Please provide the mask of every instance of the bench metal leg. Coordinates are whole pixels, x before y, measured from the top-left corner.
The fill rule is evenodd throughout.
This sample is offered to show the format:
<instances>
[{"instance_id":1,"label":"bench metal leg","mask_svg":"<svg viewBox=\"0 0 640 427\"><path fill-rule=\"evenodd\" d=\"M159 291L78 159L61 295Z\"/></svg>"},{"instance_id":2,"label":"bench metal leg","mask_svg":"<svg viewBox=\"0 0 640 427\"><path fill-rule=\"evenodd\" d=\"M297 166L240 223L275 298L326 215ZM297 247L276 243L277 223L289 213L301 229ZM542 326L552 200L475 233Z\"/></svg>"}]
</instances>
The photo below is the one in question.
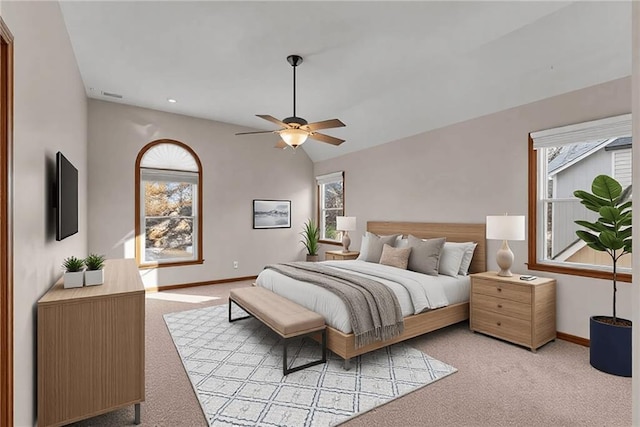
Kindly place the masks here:
<instances>
[{"instance_id":1,"label":"bench metal leg","mask_svg":"<svg viewBox=\"0 0 640 427\"><path fill-rule=\"evenodd\" d=\"M343 369L347 371L349 371L351 368L351 359L349 358L345 358L347 359L344 359Z\"/></svg>"},{"instance_id":2,"label":"bench metal leg","mask_svg":"<svg viewBox=\"0 0 640 427\"><path fill-rule=\"evenodd\" d=\"M134 405L134 409L135 413L134 422L137 426L138 425L141 423L141 405L142 404L138 403Z\"/></svg>"},{"instance_id":3,"label":"bench metal leg","mask_svg":"<svg viewBox=\"0 0 640 427\"><path fill-rule=\"evenodd\" d=\"M229 297L228 312L228 316L229 322L234 322L234 321L246 319L252 317L251 315L246 315L248 316L241 317L234 319L232 319L232 302L236 304L238 307L242 308L241 306L236 303L238 302L236 302L230 298Z\"/></svg>"},{"instance_id":4,"label":"bench metal leg","mask_svg":"<svg viewBox=\"0 0 640 427\"><path fill-rule=\"evenodd\" d=\"M294 372L313 366L320 364L326 363L327 353L327 338L326 329L321 331L322 339L322 357L320 360L312 361L303 365L298 366L291 368L288 367L287 347L289 340L299 338L303 338L317 333L317 331L312 333L290 338L283 338L283 375L287 375L290 373Z\"/></svg>"}]
</instances>

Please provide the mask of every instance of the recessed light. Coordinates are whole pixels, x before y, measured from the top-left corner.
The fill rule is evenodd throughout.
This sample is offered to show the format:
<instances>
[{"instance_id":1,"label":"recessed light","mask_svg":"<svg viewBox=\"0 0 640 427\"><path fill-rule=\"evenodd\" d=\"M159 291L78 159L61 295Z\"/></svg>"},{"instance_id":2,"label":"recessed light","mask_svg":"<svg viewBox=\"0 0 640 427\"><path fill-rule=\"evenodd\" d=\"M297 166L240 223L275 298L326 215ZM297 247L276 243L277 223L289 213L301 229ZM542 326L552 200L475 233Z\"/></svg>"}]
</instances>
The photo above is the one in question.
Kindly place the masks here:
<instances>
[{"instance_id":1,"label":"recessed light","mask_svg":"<svg viewBox=\"0 0 640 427\"><path fill-rule=\"evenodd\" d=\"M177 103L177 100L172 98L167 98L167 101L171 103Z\"/></svg>"}]
</instances>

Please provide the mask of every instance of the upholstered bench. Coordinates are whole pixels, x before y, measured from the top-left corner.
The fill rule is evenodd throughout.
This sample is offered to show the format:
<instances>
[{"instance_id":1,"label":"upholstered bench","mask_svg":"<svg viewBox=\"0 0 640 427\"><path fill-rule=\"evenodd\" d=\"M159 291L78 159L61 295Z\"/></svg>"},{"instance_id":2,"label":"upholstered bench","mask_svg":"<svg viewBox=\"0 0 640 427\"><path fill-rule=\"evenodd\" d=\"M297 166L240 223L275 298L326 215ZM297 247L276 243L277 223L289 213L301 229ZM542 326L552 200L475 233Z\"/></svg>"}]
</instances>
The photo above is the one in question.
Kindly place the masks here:
<instances>
[{"instance_id":1,"label":"upholstered bench","mask_svg":"<svg viewBox=\"0 0 640 427\"><path fill-rule=\"evenodd\" d=\"M230 290L229 305L229 322L245 319L250 317L254 317L279 335L283 341L283 375L326 362L326 327L324 317L262 287L253 286L249 287ZM287 345L291 339L313 335L320 332L322 336L321 344L322 350L322 358L299 366L289 368L287 360ZM232 319L232 302L251 315L243 317Z\"/></svg>"}]
</instances>

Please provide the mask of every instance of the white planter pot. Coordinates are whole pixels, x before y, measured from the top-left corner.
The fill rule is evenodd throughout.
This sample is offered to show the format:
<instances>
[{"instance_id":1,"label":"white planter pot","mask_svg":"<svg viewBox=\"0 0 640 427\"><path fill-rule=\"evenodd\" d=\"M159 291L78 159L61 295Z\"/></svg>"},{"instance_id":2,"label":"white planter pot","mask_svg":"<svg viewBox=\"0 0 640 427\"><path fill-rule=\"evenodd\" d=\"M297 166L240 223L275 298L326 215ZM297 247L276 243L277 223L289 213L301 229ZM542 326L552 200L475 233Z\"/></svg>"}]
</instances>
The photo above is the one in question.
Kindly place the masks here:
<instances>
[{"instance_id":1,"label":"white planter pot","mask_svg":"<svg viewBox=\"0 0 640 427\"><path fill-rule=\"evenodd\" d=\"M83 285L84 278L84 274L83 270L78 272L64 272L63 284L64 288L75 288L84 286Z\"/></svg>"},{"instance_id":2,"label":"white planter pot","mask_svg":"<svg viewBox=\"0 0 640 427\"><path fill-rule=\"evenodd\" d=\"M100 285L104 283L104 270L85 270L84 275L84 280L85 286Z\"/></svg>"}]
</instances>

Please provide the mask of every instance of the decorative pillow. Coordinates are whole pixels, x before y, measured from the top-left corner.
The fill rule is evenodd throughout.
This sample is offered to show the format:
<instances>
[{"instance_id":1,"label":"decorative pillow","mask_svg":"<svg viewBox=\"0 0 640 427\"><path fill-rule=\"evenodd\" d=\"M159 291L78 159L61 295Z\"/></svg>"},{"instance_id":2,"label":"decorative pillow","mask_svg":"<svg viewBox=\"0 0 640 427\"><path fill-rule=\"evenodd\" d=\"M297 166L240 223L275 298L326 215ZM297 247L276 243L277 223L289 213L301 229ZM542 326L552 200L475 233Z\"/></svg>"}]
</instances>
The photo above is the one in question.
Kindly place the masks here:
<instances>
[{"instance_id":1,"label":"decorative pillow","mask_svg":"<svg viewBox=\"0 0 640 427\"><path fill-rule=\"evenodd\" d=\"M466 245L464 244L449 242L445 242L441 252L438 267L438 272L441 274L455 277L459 274L460 266L466 250Z\"/></svg>"},{"instance_id":2,"label":"decorative pillow","mask_svg":"<svg viewBox=\"0 0 640 427\"><path fill-rule=\"evenodd\" d=\"M409 257L412 249L411 247L403 248L397 248L393 247L388 244L384 244L383 249L379 263L385 265L391 266L402 269L406 270L407 268Z\"/></svg>"},{"instance_id":3,"label":"decorative pillow","mask_svg":"<svg viewBox=\"0 0 640 427\"><path fill-rule=\"evenodd\" d=\"M468 275L468 271L470 266L477 243L475 242L467 242L463 244L467 245L466 246L465 253L461 262L459 273L461 275Z\"/></svg>"},{"instance_id":4,"label":"decorative pillow","mask_svg":"<svg viewBox=\"0 0 640 427\"><path fill-rule=\"evenodd\" d=\"M412 249L409 259L408 266L409 270L431 275L438 275L438 265L441 251L446 239L445 238L423 239L416 238L415 236L409 235L408 239L409 245Z\"/></svg>"},{"instance_id":5,"label":"decorative pillow","mask_svg":"<svg viewBox=\"0 0 640 427\"><path fill-rule=\"evenodd\" d=\"M398 235L381 236L368 232L367 231L368 242L366 250L366 257L362 260L369 262L379 263L382 253L384 244L393 245Z\"/></svg>"},{"instance_id":6,"label":"decorative pillow","mask_svg":"<svg viewBox=\"0 0 640 427\"><path fill-rule=\"evenodd\" d=\"M360 253L356 260L359 260L366 261L366 260L368 253L368 233L364 235L363 235L361 240Z\"/></svg>"},{"instance_id":7,"label":"decorative pillow","mask_svg":"<svg viewBox=\"0 0 640 427\"><path fill-rule=\"evenodd\" d=\"M409 245L408 238L402 238L402 236L398 236L398 237L395 242L395 247L398 248L405 248L409 247Z\"/></svg>"}]
</instances>

